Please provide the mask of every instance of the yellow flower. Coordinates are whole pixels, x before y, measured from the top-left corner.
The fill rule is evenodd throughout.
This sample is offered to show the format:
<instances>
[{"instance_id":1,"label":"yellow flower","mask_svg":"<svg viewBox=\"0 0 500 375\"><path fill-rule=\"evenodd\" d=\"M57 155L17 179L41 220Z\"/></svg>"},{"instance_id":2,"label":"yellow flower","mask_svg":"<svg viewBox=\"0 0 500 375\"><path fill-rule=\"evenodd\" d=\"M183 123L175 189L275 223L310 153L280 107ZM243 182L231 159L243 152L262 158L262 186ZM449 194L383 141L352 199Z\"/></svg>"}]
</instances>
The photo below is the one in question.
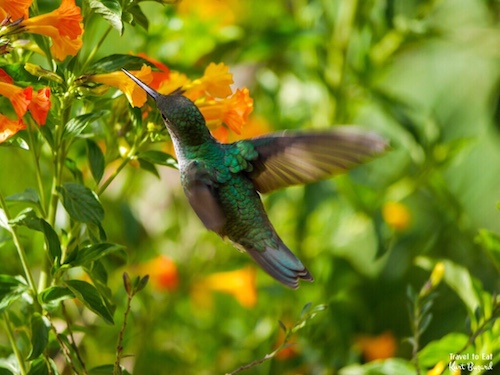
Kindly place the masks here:
<instances>
[{"instance_id":1,"label":"yellow flower","mask_svg":"<svg viewBox=\"0 0 500 375\"><path fill-rule=\"evenodd\" d=\"M14 21L24 17L25 19L28 18L29 14L28 10L33 0L15 0L17 1L9 0L0 0L0 21L5 19L6 17L10 16Z\"/></svg>"},{"instance_id":2,"label":"yellow flower","mask_svg":"<svg viewBox=\"0 0 500 375\"><path fill-rule=\"evenodd\" d=\"M17 132L26 128L26 126L20 119L16 120L12 120L1 114L0 115L0 144L6 140L16 134Z\"/></svg>"},{"instance_id":3,"label":"yellow flower","mask_svg":"<svg viewBox=\"0 0 500 375\"><path fill-rule=\"evenodd\" d=\"M232 74L229 71L229 67L222 63L216 64L212 62L207 67L202 77L193 81L184 88L186 91L184 95L194 101L200 97L207 94L210 96L218 98L225 98L230 95L231 95L232 91L230 86L233 82Z\"/></svg>"},{"instance_id":4,"label":"yellow flower","mask_svg":"<svg viewBox=\"0 0 500 375\"><path fill-rule=\"evenodd\" d=\"M437 363L436 366L427 372L427 375L441 375L443 372L445 368L444 362L442 361L441 361Z\"/></svg>"},{"instance_id":5,"label":"yellow flower","mask_svg":"<svg viewBox=\"0 0 500 375\"><path fill-rule=\"evenodd\" d=\"M82 45L82 36L83 32L82 19L80 8L75 4L75 0L62 0L60 7L54 11L24 20L21 24L25 32L44 35L50 37L52 41L51 51L55 58L62 61L66 56L70 55L74 56L78 52Z\"/></svg>"},{"instance_id":6,"label":"yellow flower","mask_svg":"<svg viewBox=\"0 0 500 375\"><path fill-rule=\"evenodd\" d=\"M188 77L184 74L176 71L171 71L170 74L169 79L162 82L159 87L158 92L167 95L178 89L187 86L191 82Z\"/></svg>"},{"instance_id":7,"label":"yellow flower","mask_svg":"<svg viewBox=\"0 0 500 375\"><path fill-rule=\"evenodd\" d=\"M116 87L124 93L132 106L137 107L143 106L147 99L147 93L132 80L121 71L101 74L96 74L89 77L89 81L100 83L110 86ZM131 71L132 74L145 83L148 84L153 80L153 76L151 72L151 66L143 65L140 71Z\"/></svg>"},{"instance_id":8,"label":"yellow flower","mask_svg":"<svg viewBox=\"0 0 500 375\"><path fill-rule=\"evenodd\" d=\"M243 127L253 109L253 99L249 97L249 90L245 88L241 90L239 88L231 97L220 100L214 100L195 102L199 108L205 119L209 128L214 129L220 127L224 123L233 131L238 134L240 134Z\"/></svg>"},{"instance_id":9,"label":"yellow flower","mask_svg":"<svg viewBox=\"0 0 500 375\"><path fill-rule=\"evenodd\" d=\"M388 202L384 204L382 210L382 214L385 222L396 231L402 231L408 228L411 219L409 210L408 210L407 206L399 202Z\"/></svg>"},{"instance_id":10,"label":"yellow flower","mask_svg":"<svg viewBox=\"0 0 500 375\"><path fill-rule=\"evenodd\" d=\"M220 272L210 275L199 282L195 287L193 291L194 298L206 305L209 304L206 293L209 291L215 291L231 295L243 306L247 308L253 307L257 302L256 279L256 272L254 267L247 267L234 271Z\"/></svg>"}]
</instances>

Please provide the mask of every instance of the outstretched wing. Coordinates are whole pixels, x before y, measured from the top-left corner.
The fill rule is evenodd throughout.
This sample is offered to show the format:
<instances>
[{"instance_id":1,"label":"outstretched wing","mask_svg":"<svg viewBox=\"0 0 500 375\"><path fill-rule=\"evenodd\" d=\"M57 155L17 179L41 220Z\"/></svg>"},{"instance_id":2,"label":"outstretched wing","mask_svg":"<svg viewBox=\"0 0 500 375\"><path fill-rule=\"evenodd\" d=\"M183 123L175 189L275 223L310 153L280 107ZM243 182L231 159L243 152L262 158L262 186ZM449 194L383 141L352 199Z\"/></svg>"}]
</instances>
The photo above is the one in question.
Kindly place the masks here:
<instances>
[{"instance_id":1,"label":"outstretched wing","mask_svg":"<svg viewBox=\"0 0 500 375\"><path fill-rule=\"evenodd\" d=\"M254 169L249 175L258 191L264 193L293 185L309 183L341 173L353 168L386 150L387 142L377 134L352 127L342 127L326 132L322 132L291 134L283 132L274 135L255 138L247 140L253 144L259 155L257 159L252 162Z\"/></svg>"},{"instance_id":2,"label":"outstretched wing","mask_svg":"<svg viewBox=\"0 0 500 375\"><path fill-rule=\"evenodd\" d=\"M226 222L226 218L217 196L215 182L211 180L209 175L203 164L193 160L185 169L182 180L185 193L191 206L206 228L220 234L222 229Z\"/></svg>"}]
</instances>

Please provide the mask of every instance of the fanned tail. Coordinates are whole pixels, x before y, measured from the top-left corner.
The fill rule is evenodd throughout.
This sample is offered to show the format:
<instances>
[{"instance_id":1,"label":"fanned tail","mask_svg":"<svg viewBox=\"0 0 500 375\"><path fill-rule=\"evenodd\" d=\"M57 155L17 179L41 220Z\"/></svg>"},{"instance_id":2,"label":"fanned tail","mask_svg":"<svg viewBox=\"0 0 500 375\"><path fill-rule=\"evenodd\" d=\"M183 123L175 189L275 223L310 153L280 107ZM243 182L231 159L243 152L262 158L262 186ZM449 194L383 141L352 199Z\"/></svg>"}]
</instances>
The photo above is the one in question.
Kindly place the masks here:
<instances>
[{"instance_id":1,"label":"fanned tail","mask_svg":"<svg viewBox=\"0 0 500 375\"><path fill-rule=\"evenodd\" d=\"M313 277L302 263L286 246L282 241L279 241L279 246L276 248L267 247L263 252L252 248L246 250L265 271L274 278L286 286L295 289L297 288L299 279L302 279L308 281L314 281Z\"/></svg>"}]
</instances>

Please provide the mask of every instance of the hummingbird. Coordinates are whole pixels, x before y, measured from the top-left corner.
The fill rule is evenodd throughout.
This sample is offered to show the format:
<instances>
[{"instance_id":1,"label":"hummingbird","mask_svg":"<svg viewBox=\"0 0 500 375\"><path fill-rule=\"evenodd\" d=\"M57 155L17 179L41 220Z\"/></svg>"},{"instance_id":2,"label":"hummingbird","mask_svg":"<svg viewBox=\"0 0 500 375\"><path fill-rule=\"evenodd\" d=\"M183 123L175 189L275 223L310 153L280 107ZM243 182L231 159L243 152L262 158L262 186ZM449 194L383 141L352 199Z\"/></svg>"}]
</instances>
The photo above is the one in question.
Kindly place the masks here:
<instances>
[{"instance_id":1,"label":"hummingbird","mask_svg":"<svg viewBox=\"0 0 500 375\"><path fill-rule=\"evenodd\" d=\"M299 280L313 281L313 276L284 243L275 230L266 213L260 195L288 186L309 183L344 172L384 152L388 146L386 140L373 132L363 131L348 126L328 131L297 133L280 132L227 144L218 142L211 134L201 113L195 104L178 90L171 94L165 95L159 93L123 68L123 72L140 86L155 102L173 142L178 161L181 184L190 205L206 228L231 241L235 247L247 253L272 277L286 286L294 289L298 288Z\"/></svg>"}]
</instances>

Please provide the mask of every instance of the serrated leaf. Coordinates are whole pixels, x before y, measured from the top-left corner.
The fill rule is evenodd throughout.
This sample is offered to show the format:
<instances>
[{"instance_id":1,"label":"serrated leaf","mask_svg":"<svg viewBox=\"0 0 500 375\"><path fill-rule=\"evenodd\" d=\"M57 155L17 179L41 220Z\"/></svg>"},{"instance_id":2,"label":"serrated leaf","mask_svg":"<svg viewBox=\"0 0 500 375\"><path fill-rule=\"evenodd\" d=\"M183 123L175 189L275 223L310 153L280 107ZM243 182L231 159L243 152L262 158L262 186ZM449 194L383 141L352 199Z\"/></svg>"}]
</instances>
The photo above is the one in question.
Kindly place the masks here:
<instances>
[{"instance_id":1,"label":"serrated leaf","mask_svg":"<svg viewBox=\"0 0 500 375\"><path fill-rule=\"evenodd\" d=\"M178 168L176 159L171 155L161 151L155 150L148 150L138 154L138 158L149 162L155 164L167 166L174 168Z\"/></svg>"},{"instance_id":2,"label":"serrated leaf","mask_svg":"<svg viewBox=\"0 0 500 375\"><path fill-rule=\"evenodd\" d=\"M79 249L76 259L72 261L72 266L77 266L84 265L97 260L112 253L118 251L126 249L121 245L110 243L100 243L96 244L92 244L85 247Z\"/></svg>"},{"instance_id":3,"label":"serrated leaf","mask_svg":"<svg viewBox=\"0 0 500 375\"><path fill-rule=\"evenodd\" d=\"M120 54L114 54L105 57L93 63L88 69L89 72L96 73L107 73L112 72L119 71L122 67L128 70L139 70L145 64L149 66L154 67L152 63L145 59L141 57L137 56Z\"/></svg>"},{"instance_id":4,"label":"serrated leaf","mask_svg":"<svg viewBox=\"0 0 500 375\"><path fill-rule=\"evenodd\" d=\"M105 110L101 110L101 111L89 113L77 116L71 119L66 125L64 130L64 134L67 134L75 137L82 133L89 124L101 118L109 112Z\"/></svg>"},{"instance_id":5,"label":"serrated leaf","mask_svg":"<svg viewBox=\"0 0 500 375\"><path fill-rule=\"evenodd\" d=\"M140 158L138 158L140 168L151 173L157 177L157 178L161 178L160 177L159 173L155 165L144 159Z\"/></svg>"},{"instance_id":6,"label":"serrated leaf","mask_svg":"<svg viewBox=\"0 0 500 375\"><path fill-rule=\"evenodd\" d=\"M119 0L89 0L88 4L97 14L101 14L106 21L115 29L122 35L124 26L122 20L122 9Z\"/></svg>"},{"instance_id":7,"label":"serrated leaf","mask_svg":"<svg viewBox=\"0 0 500 375\"><path fill-rule=\"evenodd\" d=\"M36 312L32 316L30 321L31 341L31 351L28 357L28 360L33 360L37 358L42 354L46 347L48 343L49 334L50 328L50 324L47 319L47 318Z\"/></svg>"},{"instance_id":8,"label":"serrated leaf","mask_svg":"<svg viewBox=\"0 0 500 375\"><path fill-rule=\"evenodd\" d=\"M108 324L114 324L113 318L110 312L104 303L101 297L96 288L92 285L84 281L78 280L68 280L65 282L68 287L83 304L92 311L105 320Z\"/></svg>"},{"instance_id":9,"label":"serrated leaf","mask_svg":"<svg viewBox=\"0 0 500 375\"><path fill-rule=\"evenodd\" d=\"M39 295L39 299L42 303L42 304L54 306L59 304L59 302L67 299L71 299L76 297L71 290L65 287L57 286L52 286L42 291Z\"/></svg>"},{"instance_id":10,"label":"serrated leaf","mask_svg":"<svg viewBox=\"0 0 500 375\"><path fill-rule=\"evenodd\" d=\"M29 288L27 284L24 279L20 276L0 275L0 312L4 311L9 305L21 297Z\"/></svg>"},{"instance_id":11,"label":"serrated leaf","mask_svg":"<svg viewBox=\"0 0 500 375\"><path fill-rule=\"evenodd\" d=\"M93 140L87 139L88 157L91 172L94 179L98 184L103 175L105 166L105 162L104 155L101 149Z\"/></svg>"},{"instance_id":12,"label":"serrated leaf","mask_svg":"<svg viewBox=\"0 0 500 375\"><path fill-rule=\"evenodd\" d=\"M72 219L85 223L93 223L99 226L104 217L104 211L99 201L94 193L88 188L80 184L72 183L66 183L56 189L62 195L62 204Z\"/></svg>"}]
</instances>

